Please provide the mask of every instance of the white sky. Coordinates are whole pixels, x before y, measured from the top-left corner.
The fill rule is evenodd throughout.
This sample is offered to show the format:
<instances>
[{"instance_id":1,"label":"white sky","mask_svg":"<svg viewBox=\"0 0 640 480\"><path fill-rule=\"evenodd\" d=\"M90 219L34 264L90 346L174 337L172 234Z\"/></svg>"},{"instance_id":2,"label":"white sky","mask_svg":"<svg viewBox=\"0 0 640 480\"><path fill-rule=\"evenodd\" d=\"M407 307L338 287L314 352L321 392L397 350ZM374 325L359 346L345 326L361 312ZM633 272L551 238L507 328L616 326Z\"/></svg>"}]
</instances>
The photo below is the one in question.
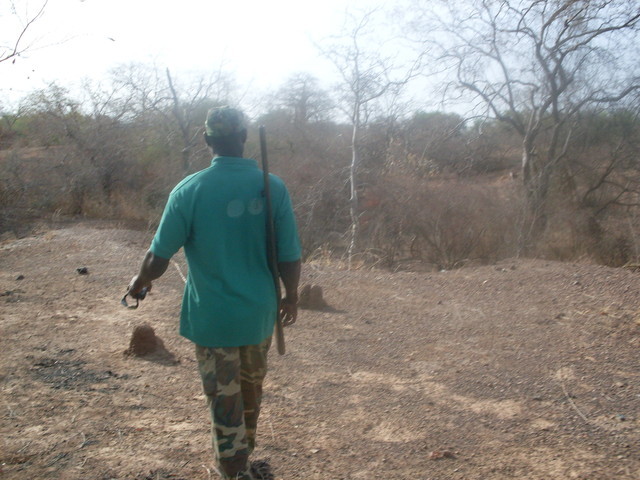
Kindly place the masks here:
<instances>
[{"instance_id":1,"label":"white sky","mask_svg":"<svg viewBox=\"0 0 640 480\"><path fill-rule=\"evenodd\" d=\"M321 79L328 79L333 67L320 57L312 42L340 32L346 10L363 9L379 4L381 0L166 0L49 0L42 17L35 22L28 32L25 45L31 45L31 49L17 60L0 63L0 104L14 102L29 92L55 80L64 86L74 86L84 77L99 79L115 66L132 62L141 62L170 68L176 74L187 71L207 72L217 69L223 60L241 86L254 85L262 90L276 88L292 73L305 70ZM15 0L17 15L9 13L11 0L0 0L0 45L6 44L14 37L20 22L39 11L44 0Z\"/></svg>"}]
</instances>

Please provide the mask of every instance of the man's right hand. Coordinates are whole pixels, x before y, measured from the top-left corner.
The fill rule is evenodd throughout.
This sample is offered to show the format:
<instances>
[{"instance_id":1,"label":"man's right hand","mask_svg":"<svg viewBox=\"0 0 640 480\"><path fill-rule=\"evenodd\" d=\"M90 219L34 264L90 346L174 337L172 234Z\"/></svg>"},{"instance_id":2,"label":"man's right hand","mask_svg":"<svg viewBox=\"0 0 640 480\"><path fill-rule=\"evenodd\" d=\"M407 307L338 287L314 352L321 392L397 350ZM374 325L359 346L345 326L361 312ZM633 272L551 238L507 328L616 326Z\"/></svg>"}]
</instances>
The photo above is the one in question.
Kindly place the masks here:
<instances>
[{"instance_id":1,"label":"man's right hand","mask_svg":"<svg viewBox=\"0 0 640 480\"><path fill-rule=\"evenodd\" d=\"M152 287L152 281L160 277L165 272L170 260L154 255L149 249L144 258L138 275L134 276L129 284L127 294L133 298L140 295L143 289L146 288L149 292Z\"/></svg>"},{"instance_id":2,"label":"man's right hand","mask_svg":"<svg viewBox=\"0 0 640 480\"><path fill-rule=\"evenodd\" d=\"M139 275L134 276L129 284L128 289L127 295L133 298L138 298L143 290L144 288L148 293L151 289L152 285L151 281L145 281L141 279Z\"/></svg>"}]
</instances>

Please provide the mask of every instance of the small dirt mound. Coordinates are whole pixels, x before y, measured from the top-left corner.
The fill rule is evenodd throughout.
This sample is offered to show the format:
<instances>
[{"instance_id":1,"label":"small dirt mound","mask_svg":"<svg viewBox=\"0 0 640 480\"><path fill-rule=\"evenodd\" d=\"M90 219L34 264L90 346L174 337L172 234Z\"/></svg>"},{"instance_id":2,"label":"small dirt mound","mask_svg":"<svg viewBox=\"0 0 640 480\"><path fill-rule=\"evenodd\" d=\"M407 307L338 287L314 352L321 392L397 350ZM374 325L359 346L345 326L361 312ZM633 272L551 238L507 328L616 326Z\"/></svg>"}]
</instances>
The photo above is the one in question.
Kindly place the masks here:
<instances>
[{"instance_id":1,"label":"small dirt mound","mask_svg":"<svg viewBox=\"0 0 640 480\"><path fill-rule=\"evenodd\" d=\"M299 297L299 302L298 304L300 308L311 310L325 310L328 306L323 297L323 291L322 287L318 285L307 284L302 287Z\"/></svg>"},{"instance_id":2,"label":"small dirt mound","mask_svg":"<svg viewBox=\"0 0 640 480\"><path fill-rule=\"evenodd\" d=\"M135 327L131 338L129 347L125 352L126 355L131 356L144 356L156 352L161 344L160 339L156 336L153 328L146 324L145 324Z\"/></svg>"}]
</instances>

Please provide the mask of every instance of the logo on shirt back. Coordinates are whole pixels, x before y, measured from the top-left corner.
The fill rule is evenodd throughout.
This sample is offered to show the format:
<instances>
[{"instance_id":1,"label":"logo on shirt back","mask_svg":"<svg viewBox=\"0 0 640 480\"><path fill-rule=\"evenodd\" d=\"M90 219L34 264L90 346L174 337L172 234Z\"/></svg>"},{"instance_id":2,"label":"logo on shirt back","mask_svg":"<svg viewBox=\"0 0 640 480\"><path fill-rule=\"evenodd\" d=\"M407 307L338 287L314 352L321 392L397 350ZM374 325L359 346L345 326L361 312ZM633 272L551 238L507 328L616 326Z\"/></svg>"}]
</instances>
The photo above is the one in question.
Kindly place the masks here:
<instances>
[{"instance_id":1,"label":"logo on shirt back","mask_svg":"<svg viewBox=\"0 0 640 480\"><path fill-rule=\"evenodd\" d=\"M246 206L244 201L239 199L235 199L229 202L227 206L227 215L232 218L236 218L240 217L247 211L251 215L256 215L260 214L263 210L263 202L261 198L253 198L246 203Z\"/></svg>"},{"instance_id":2,"label":"logo on shirt back","mask_svg":"<svg viewBox=\"0 0 640 480\"><path fill-rule=\"evenodd\" d=\"M260 214L263 210L263 202L261 198L253 198L255 199L251 199L248 203L248 212L252 215L256 215Z\"/></svg>"}]
</instances>

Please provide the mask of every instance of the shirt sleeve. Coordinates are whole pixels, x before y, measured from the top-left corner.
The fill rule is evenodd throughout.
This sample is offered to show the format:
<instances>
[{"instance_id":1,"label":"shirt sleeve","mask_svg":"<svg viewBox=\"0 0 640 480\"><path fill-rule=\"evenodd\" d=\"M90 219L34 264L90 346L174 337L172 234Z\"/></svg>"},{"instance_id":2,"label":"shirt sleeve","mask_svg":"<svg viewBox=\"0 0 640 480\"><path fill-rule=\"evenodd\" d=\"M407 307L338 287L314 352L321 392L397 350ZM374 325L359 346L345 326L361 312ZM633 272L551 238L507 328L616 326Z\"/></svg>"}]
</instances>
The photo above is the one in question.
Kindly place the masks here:
<instances>
[{"instance_id":1,"label":"shirt sleeve","mask_svg":"<svg viewBox=\"0 0 640 480\"><path fill-rule=\"evenodd\" d=\"M279 178L280 182L279 197L275 211L274 219L277 238L277 250L278 262L292 262L301 259L301 247L297 229L296 220L288 190L282 181Z\"/></svg>"},{"instance_id":2,"label":"shirt sleeve","mask_svg":"<svg viewBox=\"0 0 640 480\"><path fill-rule=\"evenodd\" d=\"M187 214L185 216L184 205L180 194L174 191L169 197L162 218L152 242L150 249L154 254L162 258L170 259L185 243L187 240L190 227Z\"/></svg>"}]
</instances>

